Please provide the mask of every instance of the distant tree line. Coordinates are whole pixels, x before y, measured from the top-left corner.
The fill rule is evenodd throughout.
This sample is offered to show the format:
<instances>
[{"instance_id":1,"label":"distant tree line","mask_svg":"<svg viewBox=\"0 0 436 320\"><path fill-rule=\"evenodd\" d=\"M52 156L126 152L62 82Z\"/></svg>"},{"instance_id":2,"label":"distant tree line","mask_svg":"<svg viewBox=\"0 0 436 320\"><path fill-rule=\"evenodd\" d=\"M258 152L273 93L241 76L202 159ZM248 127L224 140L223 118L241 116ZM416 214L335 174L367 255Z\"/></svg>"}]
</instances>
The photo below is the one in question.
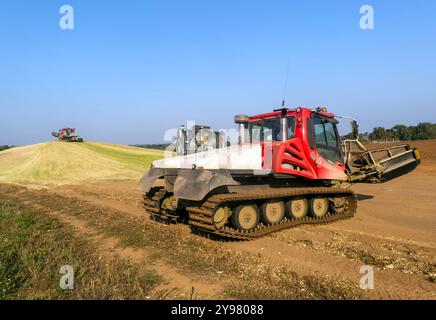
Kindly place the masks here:
<instances>
[{"instance_id":1,"label":"distant tree line","mask_svg":"<svg viewBox=\"0 0 436 320\"><path fill-rule=\"evenodd\" d=\"M359 134L359 138L361 141L370 142L398 141L413 140L423 140L436 139L436 123L423 122L415 126L396 125L389 129L382 127L378 127L374 128L372 132L368 133ZM349 134L344 138L351 138L351 134Z\"/></svg>"},{"instance_id":2,"label":"distant tree line","mask_svg":"<svg viewBox=\"0 0 436 320\"><path fill-rule=\"evenodd\" d=\"M0 145L0 151L1 151L12 148L15 146L4 145Z\"/></svg>"},{"instance_id":3,"label":"distant tree line","mask_svg":"<svg viewBox=\"0 0 436 320\"><path fill-rule=\"evenodd\" d=\"M151 149L164 150L170 145L168 144L135 144L137 145L132 145L136 147Z\"/></svg>"}]
</instances>

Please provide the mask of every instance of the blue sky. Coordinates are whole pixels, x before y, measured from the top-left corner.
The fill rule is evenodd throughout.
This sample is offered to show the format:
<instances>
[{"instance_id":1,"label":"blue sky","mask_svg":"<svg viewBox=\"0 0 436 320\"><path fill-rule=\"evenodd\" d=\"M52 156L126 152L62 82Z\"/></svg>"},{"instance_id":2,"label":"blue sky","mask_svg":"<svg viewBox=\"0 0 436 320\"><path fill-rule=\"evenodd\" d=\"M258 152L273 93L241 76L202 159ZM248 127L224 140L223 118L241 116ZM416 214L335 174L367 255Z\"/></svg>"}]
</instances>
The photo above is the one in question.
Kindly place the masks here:
<instances>
[{"instance_id":1,"label":"blue sky","mask_svg":"<svg viewBox=\"0 0 436 320\"><path fill-rule=\"evenodd\" d=\"M359 120L361 131L371 130L375 126L391 126L397 123L414 124L424 121L436 122L436 1L395 1L391 0L369 1L340 0L334 1L236 1L218 0L189 1L102 1L96 0L44 1L0 0L0 143L21 145L51 140L50 132L63 126L76 126L84 139L129 144L162 142L165 130L192 120L210 125L217 129L233 127L233 115L240 113L253 114L267 112L280 104L283 97L286 69L289 64L289 76L286 100L289 106L328 106L334 113L354 116ZM59 25L59 9L65 3L74 7L75 30L60 30ZM373 5L375 13L375 30L360 30L360 7L364 4Z\"/></svg>"}]
</instances>

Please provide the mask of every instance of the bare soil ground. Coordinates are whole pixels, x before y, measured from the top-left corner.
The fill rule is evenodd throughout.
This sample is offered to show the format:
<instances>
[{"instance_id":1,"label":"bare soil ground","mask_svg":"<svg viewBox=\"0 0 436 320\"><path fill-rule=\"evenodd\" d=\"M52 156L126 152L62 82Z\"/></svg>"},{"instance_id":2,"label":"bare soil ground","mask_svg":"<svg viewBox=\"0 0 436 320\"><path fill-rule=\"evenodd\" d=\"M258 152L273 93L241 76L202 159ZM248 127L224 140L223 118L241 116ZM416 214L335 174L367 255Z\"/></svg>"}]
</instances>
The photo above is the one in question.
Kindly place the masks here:
<instances>
[{"instance_id":1,"label":"bare soil ground","mask_svg":"<svg viewBox=\"0 0 436 320\"><path fill-rule=\"evenodd\" d=\"M390 299L436 299L436 141L410 142L421 150L422 164L412 173L384 184L365 184L352 187L359 197L358 214L352 219L323 226L305 226L286 230L249 242L223 242L198 235L192 232L187 224L167 225L150 220L143 210L141 202L142 195L136 188L136 181L111 181L32 189L4 184L0 186L0 195L14 200L25 206L37 208L55 216L72 227L76 234L83 239L97 244L102 256L116 256L152 267L166 282L155 290L166 293L163 298L339 298ZM359 290L360 268L364 265L373 265L375 272L375 288L371 290Z\"/></svg>"}]
</instances>

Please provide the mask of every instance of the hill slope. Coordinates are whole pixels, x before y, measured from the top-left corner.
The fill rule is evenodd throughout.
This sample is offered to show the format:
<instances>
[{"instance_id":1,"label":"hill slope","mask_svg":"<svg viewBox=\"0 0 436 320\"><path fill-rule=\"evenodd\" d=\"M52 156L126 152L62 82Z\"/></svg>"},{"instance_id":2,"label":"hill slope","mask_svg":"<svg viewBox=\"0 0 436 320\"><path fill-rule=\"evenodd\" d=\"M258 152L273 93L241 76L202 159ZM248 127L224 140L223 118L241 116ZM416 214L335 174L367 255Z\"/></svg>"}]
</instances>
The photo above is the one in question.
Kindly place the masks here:
<instances>
[{"instance_id":1,"label":"hill slope","mask_svg":"<svg viewBox=\"0 0 436 320\"><path fill-rule=\"evenodd\" d=\"M105 143L87 142L81 143L49 142L10 149L0 152L0 182L34 184L65 184L106 180L133 179L139 179L148 168L151 162L163 157L163 151L139 148Z\"/></svg>"}]
</instances>

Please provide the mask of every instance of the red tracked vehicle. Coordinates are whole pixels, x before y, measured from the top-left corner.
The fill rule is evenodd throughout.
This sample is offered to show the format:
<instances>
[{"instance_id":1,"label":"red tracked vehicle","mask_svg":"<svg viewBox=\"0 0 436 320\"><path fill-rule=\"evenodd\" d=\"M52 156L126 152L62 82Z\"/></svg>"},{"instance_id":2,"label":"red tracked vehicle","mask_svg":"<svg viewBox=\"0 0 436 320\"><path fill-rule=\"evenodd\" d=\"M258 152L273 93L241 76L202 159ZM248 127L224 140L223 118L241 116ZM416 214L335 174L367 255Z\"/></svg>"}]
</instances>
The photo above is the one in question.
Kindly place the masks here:
<instances>
[{"instance_id":1,"label":"red tracked vehicle","mask_svg":"<svg viewBox=\"0 0 436 320\"><path fill-rule=\"evenodd\" d=\"M71 142L83 142L83 139L76 133L76 129L74 128L63 128L56 132L52 132L52 136L56 138L60 141Z\"/></svg>"},{"instance_id":2,"label":"red tracked vehicle","mask_svg":"<svg viewBox=\"0 0 436 320\"><path fill-rule=\"evenodd\" d=\"M368 150L358 141L357 122L352 119L353 139L341 140L337 127L338 121L334 114L328 112L326 108L311 109L305 108L288 109L282 108L269 113L253 116L237 115L235 121L239 126L239 145L229 147L221 135L196 125L192 130L179 129L177 140L177 156L156 161L140 182L140 187L144 192L144 207L151 215L167 219L185 218L192 227L207 232L234 239L250 239L278 230L302 224L326 223L353 216L357 207L356 195L347 187L356 182L383 182L411 171L420 163L419 152L407 145ZM202 144L201 153L196 147Z\"/></svg>"}]
</instances>

